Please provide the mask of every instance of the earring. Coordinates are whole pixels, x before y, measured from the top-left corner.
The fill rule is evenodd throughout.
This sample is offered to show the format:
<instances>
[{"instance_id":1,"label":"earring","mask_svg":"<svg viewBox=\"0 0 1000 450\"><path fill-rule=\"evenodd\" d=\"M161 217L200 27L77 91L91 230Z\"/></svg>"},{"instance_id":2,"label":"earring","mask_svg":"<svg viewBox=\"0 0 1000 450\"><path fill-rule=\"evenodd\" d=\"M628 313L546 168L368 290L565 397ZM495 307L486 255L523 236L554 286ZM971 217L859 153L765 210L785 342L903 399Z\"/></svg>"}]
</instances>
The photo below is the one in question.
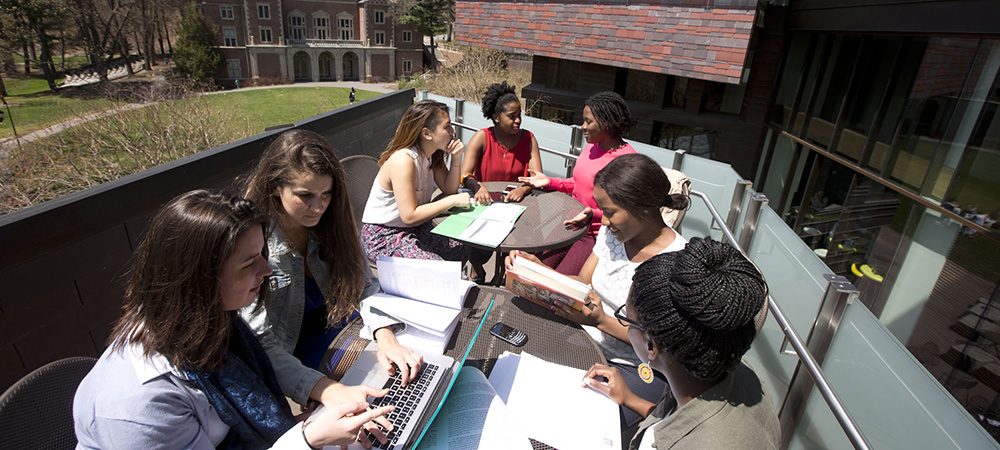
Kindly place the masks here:
<instances>
[{"instance_id":1,"label":"earring","mask_svg":"<svg viewBox=\"0 0 1000 450\"><path fill-rule=\"evenodd\" d=\"M637 370L640 378L644 383L649 384L653 381L654 376L651 367L646 363L644 362L639 365Z\"/></svg>"}]
</instances>

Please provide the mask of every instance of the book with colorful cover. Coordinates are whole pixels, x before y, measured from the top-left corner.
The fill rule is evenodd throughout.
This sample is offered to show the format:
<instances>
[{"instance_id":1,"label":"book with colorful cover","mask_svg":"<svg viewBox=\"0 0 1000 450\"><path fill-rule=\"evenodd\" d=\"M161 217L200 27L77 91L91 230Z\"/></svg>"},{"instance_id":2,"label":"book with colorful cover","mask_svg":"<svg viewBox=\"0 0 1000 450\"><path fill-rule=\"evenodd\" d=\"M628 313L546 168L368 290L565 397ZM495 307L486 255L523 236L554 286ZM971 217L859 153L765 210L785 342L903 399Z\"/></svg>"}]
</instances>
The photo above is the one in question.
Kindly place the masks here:
<instances>
[{"instance_id":1,"label":"book with colorful cover","mask_svg":"<svg viewBox=\"0 0 1000 450\"><path fill-rule=\"evenodd\" d=\"M560 273L550 268L523 258L513 258L512 267L507 271L505 288L510 292L546 307L550 307L556 304L564 304L581 311L587 300L587 296L591 290L590 286Z\"/></svg>"}]
</instances>

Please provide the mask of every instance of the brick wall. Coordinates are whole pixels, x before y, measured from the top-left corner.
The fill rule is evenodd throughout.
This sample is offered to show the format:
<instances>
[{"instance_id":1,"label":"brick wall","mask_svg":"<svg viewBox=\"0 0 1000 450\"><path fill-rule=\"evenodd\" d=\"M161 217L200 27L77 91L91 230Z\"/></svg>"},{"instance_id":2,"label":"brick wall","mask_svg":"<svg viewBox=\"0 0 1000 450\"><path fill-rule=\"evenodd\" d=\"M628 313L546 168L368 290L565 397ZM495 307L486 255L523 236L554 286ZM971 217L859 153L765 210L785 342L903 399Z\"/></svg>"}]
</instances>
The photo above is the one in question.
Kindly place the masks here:
<instances>
[{"instance_id":1,"label":"brick wall","mask_svg":"<svg viewBox=\"0 0 1000 450\"><path fill-rule=\"evenodd\" d=\"M456 41L462 44L530 54L728 83L739 83L756 12L756 1L748 0L701 2L709 7L684 5L692 2L632 2L628 4L597 4L581 1L545 2L459 1L456 5Z\"/></svg>"}]
</instances>

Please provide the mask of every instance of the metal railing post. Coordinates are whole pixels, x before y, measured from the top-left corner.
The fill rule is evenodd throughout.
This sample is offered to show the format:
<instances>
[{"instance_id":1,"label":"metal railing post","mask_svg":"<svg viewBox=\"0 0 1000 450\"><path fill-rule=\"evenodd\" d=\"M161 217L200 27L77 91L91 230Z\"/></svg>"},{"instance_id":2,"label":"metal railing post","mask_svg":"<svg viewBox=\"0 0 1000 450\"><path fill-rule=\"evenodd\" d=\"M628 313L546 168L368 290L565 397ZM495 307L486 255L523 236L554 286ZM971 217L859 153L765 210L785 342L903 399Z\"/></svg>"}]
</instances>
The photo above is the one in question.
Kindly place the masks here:
<instances>
[{"instance_id":1,"label":"metal railing post","mask_svg":"<svg viewBox=\"0 0 1000 450\"><path fill-rule=\"evenodd\" d=\"M584 143L582 128L578 125L571 125L571 137L569 153L575 156L579 156L582 152ZM575 160L566 159L565 164L567 169L566 174L566 178L572 177L572 172L575 165Z\"/></svg>"},{"instance_id":2,"label":"metal railing post","mask_svg":"<svg viewBox=\"0 0 1000 450\"><path fill-rule=\"evenodd\" d=\"M681 166L682 168L684 158L687 152L687 151L682 149L680 150L674 150L674 159L672 165L672 169L675 170L681 171Z\"/></svg>"},{"instance_id":3,"label":"metal railing post","mask_svg":"<svg viewBox=\"0 0 1000 450\"><path fill-rule=\"evenodd\" d=\"M462 124L464 124L464 111L465 99L454 98L455 103L454 110L455 122ZM463 141L463 132L464 130L460 127L456 127L456 138Z\"/></svg>"},{"instance_id":4,"label":"metal railing post","mask_svg":"<svg viewBox=\"0 0 1000 450\"><path fill-rule=\"evenodd\" d=\"M429 91L427 90L421 90L419 91L418 92L418 101L427 100L429 96Z\"/></svg>"},{"instance_id":5,"label":"metal railing post","mask_svg":"<svg viewBox=\"0 0 1000 450\"><path fill-rule=\"evenodd\" d=\"M766 195L758 192L752 192L750 198L747 213L742 225L738 241L739 247L748 252L755 233L762 210L767 205L768 201Z\"/></svg>"},{"instance_id":6,"label":"metal railing post","mask_svg":"<svg viewBox=\"0 0 1000 450\"><path fill-rule=\"evenodd\" d=\"M848 305L858 298L860 291L849 282L844 276L825 274L828 285L812 327L805 342L806 349L813 356L816 365L822 366ZM781 448L787 448L798 427L811 392L815 384L813 377L808 374L800 361L790 380L787 394L779 412L782 433ZM782 344L783 350L788 341L787 336Z\"/></svg>"},{"instance_id":7,"label":"metal railing post","mask_svg":"<svg viewBox=\"0 0 1000 450\"><path fill-rule=\"evenodd\" d=\"M731 230L735 229L739 217L742 209L742 204L748 190L752 186L752 182L744 179L739 179L736 183L727 219L725 223L726 227Z\"/></svg>"}]
</instances>

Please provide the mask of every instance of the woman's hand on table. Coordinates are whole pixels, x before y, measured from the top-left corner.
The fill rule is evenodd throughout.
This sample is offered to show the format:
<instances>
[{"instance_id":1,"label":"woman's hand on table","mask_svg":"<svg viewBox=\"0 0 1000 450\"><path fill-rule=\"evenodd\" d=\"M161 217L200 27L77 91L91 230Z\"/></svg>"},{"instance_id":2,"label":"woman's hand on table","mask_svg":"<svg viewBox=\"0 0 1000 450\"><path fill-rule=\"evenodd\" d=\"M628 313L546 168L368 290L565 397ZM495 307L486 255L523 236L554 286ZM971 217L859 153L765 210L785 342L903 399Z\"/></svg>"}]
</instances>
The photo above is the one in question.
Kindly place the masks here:
<instances>
[{"instance_id":1,"label":"woman's hand on table","mask_svg":"<svg viewBox=\"0 0 1000 450\"><path fill-rule=\"evenodd\" d=\"M617 404L627 407L643 417L647 417L654 408L655 404L635 395L629 388L617 368L607 366L600 364L594 364L587 372L582 381L582 386L594 389L604 394Z\"/></svg>"},{"instance_id":2,"label":"woman's hand on table","mask_svg":"<svg viewBox=\"0 0 1000 450\"><path fill-rule=\"evenodd\" d=\"M377 357L381 365L393 376L398 369L401 376L402 386L406 386L410 382L416 379L422 365L422 355L407 348L399 344L392 332L387 328L381 328L374 333L378 344Z\"/></svg>"},{"instance_id":3,"label":"woman's hand on table","mask_svg":"<svg viewBox=\"0 0 1000 450\"><path fill-rule=\"evenodd\" d=\"M376 422L390 432L394 426L383 416L396 408L392 405L370 409L366 401L350 402L336 405L324 410L318 414L312 422L303 425L302 433L306 443L312 447L320 447L330 445L339 445L343 450L348 445L356 441L361 443L365 448L371 448L372 443L365 430L381 443L386 443L386 435L377 427Z\"/></svg>"},{"instance_id":4,"label":"woman's hand on table","mask_svg":"<svg viewBox=\"0 0 1000 450\"><path fill-rule=\"evenodd\" d=\"M504 199L505 202L519 202L532 191L532 185L524 185L520 187L509 192Z\"/></svg>"},{"instance_id":5,"label":"woman's hand on table","mask_svg":"<svg viewBox=\"0 0 1000 450\"><path fill-rule=\"evenodd\" d=\"M535 188L541 189L549 186L550 182L549 178L543 173L532 169L527 169L529 176L525 177L518 177L518 182L526 183L530 185Z\"/></svg>"},{"instance_id":6,"label":"woman's hand on table","mask_svg":"<svg viewBox=\"0 0 1000 450\"><path fill-rule=\"evenodd\" d=\"M459 193L453 194L446 197L451 205L453 207L457 207L463 209L469 209L471 206L471 196L466 192L461 192Z\"/></svg>"},{"instance_id":7,"label":"woman's hand on table","mask_svg":"<svg viewBox=\"0 0 1000 450\"><path fill-rule=\"evenodd\" d=\"M594 211L589 207L585 207L582 211L572 218L568 220L564 221L564 225L568 228L578 229L582 227L588 226L592 220L594 215Z\"/></svg>"},{"instance_id":8,"label":"woman's hand on table","mask_svg":"<svg viewBox=\"0 0 1000 450\"><path fill-rule=\"evenodd\" d=\"M490 192L483 183L479 183L479 188L475 195L475 203L482 205L488 205L492 202Z\"/></svg>"},{"instance_id":9,"label":"woman's hand on table","mask_svg":"<svg viewBox=\"0 0 1000 450\"><path fill-rule=\"evenodd\" d=\"M566 319L578 324L597 327L607 317L604 311L600 297L590 290L586 302L580 311L568 305L560 304L552 309L558 316Z\"/></svg>"},{"instance_id":10,"label":"woman's hand on table","mask_svg":"<svg viewBox=\"0 0 1000 450\"><path fill-rule=\"evenodd\" d=\"M515 258L523 258L530 261L540 264L544 265L540 259L536 256L532 254L518 250L512 250L505 258L505 268L509 271L512 267L512 265Z\"/></svg>"}]
</instances>

